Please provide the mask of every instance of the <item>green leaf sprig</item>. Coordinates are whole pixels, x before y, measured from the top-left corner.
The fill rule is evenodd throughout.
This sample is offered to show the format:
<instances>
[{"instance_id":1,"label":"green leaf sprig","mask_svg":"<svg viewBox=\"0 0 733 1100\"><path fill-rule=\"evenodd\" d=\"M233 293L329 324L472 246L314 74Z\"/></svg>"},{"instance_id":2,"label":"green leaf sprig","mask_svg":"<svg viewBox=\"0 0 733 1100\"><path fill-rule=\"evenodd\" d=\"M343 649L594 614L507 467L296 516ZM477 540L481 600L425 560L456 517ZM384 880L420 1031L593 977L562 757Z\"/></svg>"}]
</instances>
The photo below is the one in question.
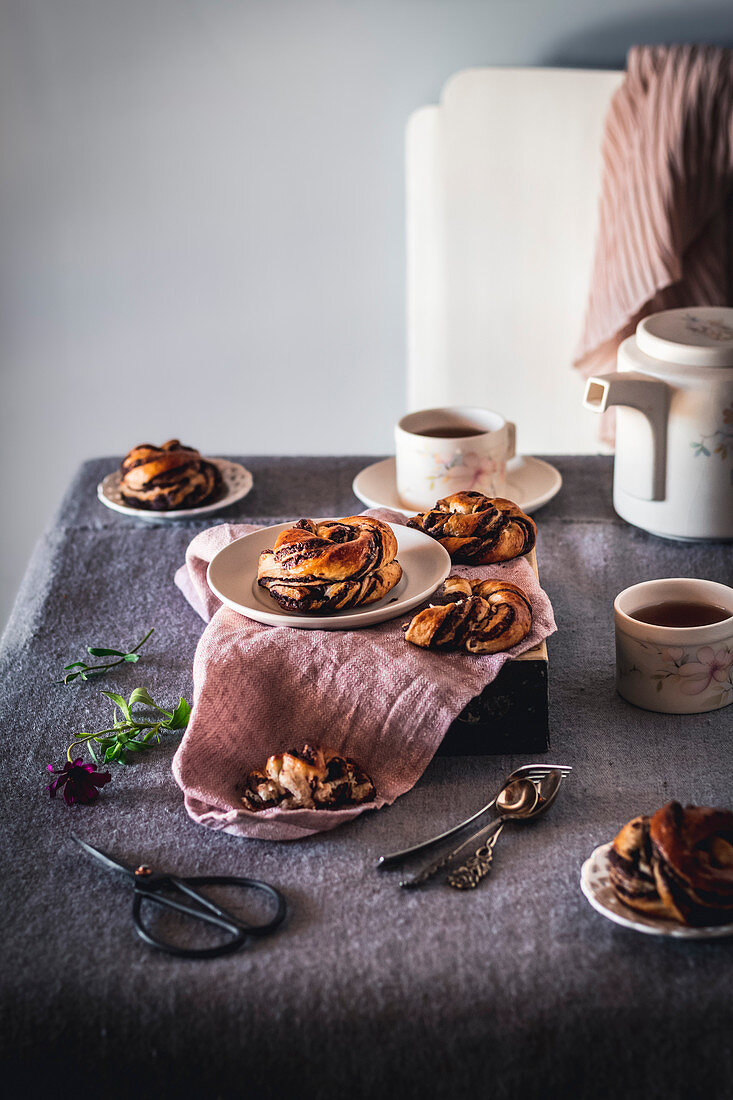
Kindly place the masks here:
<instances>
[{"instance_id":1,"label":"green leaf sprig","mask_svg":"<svg viewBox=\"0 0 733 1100\"><path fill-rule=\"evenodd\" d=\"M63 678L53 682L67 685L79 678L83 681L87 681L91 677L101 676L113 668L124 663L136 663L140 658L138 651L145 643L153 632L154 628L151 628L137 645L127 652L107 647L97 647L87 646L87 652L94 657L112 657L116 659L95 665L91 665L84 661L76 661L64 667L65 674Z\"/></svg>"},{"instance_id":2,"label":"green leaf sprig","mask_svg":"<svg viewBox=\"0 0 733 1100\"><path fill-rule=\"evenodd\" d=\"M111 692L101 692L114 703L113 726L95 733L82 732L74 734L74 740L67 749L67 759L71 762L81 743L85 743L94 762L100 763L94 748L94 742L103 752L102 763L117 762L129 765L136 755L150 748L153 741L160 743L162 731L182 730L187 726L191 711L189 703L183 697L173 712L167 711L154 702L146 688L135 688L127 701L121 695ZM134 716L132 708L137 704L151 709L164 717Z\"/></svg>"}]
</instances>

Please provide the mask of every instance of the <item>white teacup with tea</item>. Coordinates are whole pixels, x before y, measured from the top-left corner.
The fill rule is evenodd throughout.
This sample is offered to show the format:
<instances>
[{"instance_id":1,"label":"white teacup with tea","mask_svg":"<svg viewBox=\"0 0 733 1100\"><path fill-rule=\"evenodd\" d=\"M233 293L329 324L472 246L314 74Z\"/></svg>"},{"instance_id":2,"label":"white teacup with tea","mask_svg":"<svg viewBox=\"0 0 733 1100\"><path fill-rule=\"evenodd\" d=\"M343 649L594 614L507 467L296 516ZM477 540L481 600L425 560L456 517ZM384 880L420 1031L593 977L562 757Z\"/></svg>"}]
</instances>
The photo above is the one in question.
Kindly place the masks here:
<instances>
[{"instance_id":1,"label":"white teacup with tea","mask_svg":"<svg viewBox=\"0 0 733 1100\"><path fill-rule=\"evenodd\" d=\"M617 690L622 697L634 705L652 711L675 714L698 713L719 709L733 702L733 587L701 578L662 578L638 583L622 591L614 602L617 668Z\"/></svg>"},{"instance_id":2,"label":"white teacup with tea","mask_svg":"<svg viewBox=\"0 0 733 1100\"><path fill-rule=\"evenodd\" d=\"M506 492L506 463L516 454L516 426L496 412L478 407L459 406L434 408L409 413L400 420L395 429L397 491L400 497L407 506L420 510L430 509L438 499L462 490L474 490L491 497L504 497Z\"/></svg>"}]
</instances>

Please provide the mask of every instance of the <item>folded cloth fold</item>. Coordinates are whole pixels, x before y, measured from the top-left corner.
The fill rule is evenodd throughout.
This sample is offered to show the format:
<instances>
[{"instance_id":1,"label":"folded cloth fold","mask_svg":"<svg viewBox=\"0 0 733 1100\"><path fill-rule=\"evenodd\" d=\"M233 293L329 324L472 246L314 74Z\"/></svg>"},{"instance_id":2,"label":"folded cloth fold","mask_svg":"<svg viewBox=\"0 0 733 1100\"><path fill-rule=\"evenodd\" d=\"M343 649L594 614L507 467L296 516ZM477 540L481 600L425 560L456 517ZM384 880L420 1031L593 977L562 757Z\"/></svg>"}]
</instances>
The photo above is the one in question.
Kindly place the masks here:
<instances>
[{"instance_id":1,"label":"folded cloth fold","mask_svg":"<svg viewBox=\"0 0 733 1100\"><path fill-rule=\"evenodd\" d=\"M221 548L257 527L223 524L202 532L192 540L174 580L192 606L208 622L197 647L194 662L194 706L189 725L173 761L173 773L184 794L186 810L195 822L241 836L274 840L295 839L335 827L368 809L381 808L411 788L422 774L453 720L496 676L510 655L503 653L483 657L438 653L412 647L405 640L402 628L411 614L365 629L339 631L305 630L259 624L224 606L207 586L206 573L209 562ZM308 744L330 748L358 762L374 782L378 797L370 804L333 810L244 810L240 797L247 773L263 766L269 755ZM518 584L527 594L534 610L531 633L510 652L513 657L536 645L556 629L551 604L524 558L500 565L455 568L453 573L474 578L499 578ZM365 513L395 525L404 525L405 517L384 508Z\"/></svg>"},{"instance_id":2,"label":"folded cloth fold","mask_svg":"<svg viewBox=\"0 0 733 1100\"><path fill-rule=\"evenodd\" d=\"M614 370L617 348L643 317L661 310L686 306L721 305L728 303L730 198L733 187L733 51L713 46L635 46L628 55L626 78L613 97L605 121L601 150L602 170L598 229L583 331L574 361L585 377ZM612 421L604 417L603 438L613 442Z\"/></svg>"}]
</instances>

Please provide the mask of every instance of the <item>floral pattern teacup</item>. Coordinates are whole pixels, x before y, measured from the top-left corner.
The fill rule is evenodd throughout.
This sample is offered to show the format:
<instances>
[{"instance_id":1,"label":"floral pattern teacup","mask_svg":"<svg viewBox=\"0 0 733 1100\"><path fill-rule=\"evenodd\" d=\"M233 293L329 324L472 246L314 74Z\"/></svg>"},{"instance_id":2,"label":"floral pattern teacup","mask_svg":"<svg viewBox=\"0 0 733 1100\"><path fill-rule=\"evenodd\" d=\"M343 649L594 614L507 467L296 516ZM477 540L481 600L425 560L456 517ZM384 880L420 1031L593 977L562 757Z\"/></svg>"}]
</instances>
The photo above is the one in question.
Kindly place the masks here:
<instances>
[{"instance_id":1,"label":"floral pattern teacup","mask_svg":"<svg viewBox=\"0 0 733 1100\"><path fill-rule=\"evenodd\" d=\"M733 589L715 582L690 577L654 580L635 585L621 592L614 603L617 668L617 691L629 702L645 709L668 713L696 713L718 709L733 702ZM729 618L707 625L692 627L672 627L652 625L633 618L633 612L645 606L666 601L708 603L722 607L730 612Z\"/></svg>"},{"instance_id":2,"label":"floral pattern teacup","mask_svg":"<svg viewBox=\"0 0 733 1100\"><path fill-rule=\"evenodd\" d=\"M462 490L474 490L491 497L506 496L506 463L515 453L515 426L495 412L475 407L453 407L423 410L403 417L395 428L397 490L405 504L419 510L431 508L438 499Z\"/></svg>"}]
</instances>

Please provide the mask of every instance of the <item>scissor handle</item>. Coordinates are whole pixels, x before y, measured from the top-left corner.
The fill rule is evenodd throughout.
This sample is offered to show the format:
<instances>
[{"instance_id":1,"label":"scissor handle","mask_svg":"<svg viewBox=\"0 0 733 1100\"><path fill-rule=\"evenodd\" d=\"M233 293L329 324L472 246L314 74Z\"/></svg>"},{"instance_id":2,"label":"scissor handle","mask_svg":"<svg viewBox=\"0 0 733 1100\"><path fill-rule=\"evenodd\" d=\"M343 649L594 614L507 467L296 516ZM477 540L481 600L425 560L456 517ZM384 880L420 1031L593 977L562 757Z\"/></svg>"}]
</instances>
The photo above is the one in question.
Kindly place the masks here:
<instances>
[{"instance_id":1,"label":"scissor handle","mask_svg":"<svg viewBox=\"0 0 733 1100\"><path fill-rule=\"evenodd\" d=\"M269 884L256 880L227 876L206 876L181 879L174 876L156 876L146 881L136 881L133 903L133 919L137 933L149 945L179 957L204 958L220 956L234 951L243 945L249 936L262 936L273 932L284 920L286 913L286 902L282 894ZM231 938L219 945L208 948L185 948L158 938L151 933L142 920L141 910L144 899L161 907L174 910L192 918L203 921L231 934ZM197 885L222 885L256 889L269 895L276 903L276 912L268 922L253 925L242 921L218 905L196 889ZM164 887L170 887L191 898L199 907L195 908L159 892Z\"/></svg>"}]
</instances>

